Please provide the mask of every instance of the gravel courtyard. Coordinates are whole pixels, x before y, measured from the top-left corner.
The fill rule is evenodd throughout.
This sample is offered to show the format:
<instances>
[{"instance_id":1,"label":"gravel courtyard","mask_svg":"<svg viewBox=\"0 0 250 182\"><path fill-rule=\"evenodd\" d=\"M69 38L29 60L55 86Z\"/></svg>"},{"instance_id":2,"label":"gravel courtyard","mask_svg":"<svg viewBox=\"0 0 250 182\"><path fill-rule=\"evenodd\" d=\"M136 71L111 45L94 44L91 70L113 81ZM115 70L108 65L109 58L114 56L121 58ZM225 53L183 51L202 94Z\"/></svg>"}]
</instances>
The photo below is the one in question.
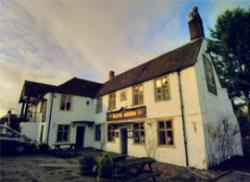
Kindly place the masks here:
<instances>
[{"instance_id":1,"label":"gravel courtyard","mask_svg":"<svg viewBox=\"0 0 250 182\"><path fill-rule=\"evenodd\" d=\"M80 169L79 162L80 156L73 158L60 158L48 155L34 154L35 155L12 156L0 156L0 181L3 182L96 182L96 177L88 177L80 175ZM220 171L201 171L193 169L188 169L184 167L180 167L168 164L156 162L153 166L154 170L161 171L161 176L156 180L160 182L175 181L179 182L186 181L190 182L201 181L208 181L229 182L233 182L237 181L246 182L250 181L250 173L245 173L234 171L228 171L224 174ZM88 151L92 153L94 151ZM221 175L218 179L217 177Z\"/></svg>"}]
</instances>

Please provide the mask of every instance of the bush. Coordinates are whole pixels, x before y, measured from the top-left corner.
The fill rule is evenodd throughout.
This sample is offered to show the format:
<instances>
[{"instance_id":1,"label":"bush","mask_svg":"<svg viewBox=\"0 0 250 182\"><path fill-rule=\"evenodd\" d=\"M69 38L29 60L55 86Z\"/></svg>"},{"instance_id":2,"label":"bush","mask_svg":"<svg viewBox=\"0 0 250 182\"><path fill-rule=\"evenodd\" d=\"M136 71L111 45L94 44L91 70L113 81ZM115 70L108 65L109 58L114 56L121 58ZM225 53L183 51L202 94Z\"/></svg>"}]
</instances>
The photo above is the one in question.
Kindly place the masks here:
<instances>
[{"instance_id":1,"label":"bush","mask_svg":"<svg viewBox=\"0 0 250 182\"><path fill-rule=\"evenodd\" d=\"M111 177L111 176L113 172L113 163L111 159L107 153L104 153L100 158L98 162L98 176L101 177Z\"/></svg>"},{"instance_id":2,"label":"bush","mask_svg":"<svg viewBox=\"0 0 250 182\"><path fill-rule=\"evenodd\" d=\"M80 165L80 170L83 175L93 175L93 168L96 163L96 162L95 158L91 155L87 155L83 156L79 161Z\"/></svg>"},{"instance_id":3,"label":"bush","mask_svg":"<svg viewBox=\"0 0 250 182\"><path fill-rule=\"evenodd\" d=\"M48 154L50 148L48 144L40 144L39 147L39 152L43 154Z\"/></svg>"}]
</instances>

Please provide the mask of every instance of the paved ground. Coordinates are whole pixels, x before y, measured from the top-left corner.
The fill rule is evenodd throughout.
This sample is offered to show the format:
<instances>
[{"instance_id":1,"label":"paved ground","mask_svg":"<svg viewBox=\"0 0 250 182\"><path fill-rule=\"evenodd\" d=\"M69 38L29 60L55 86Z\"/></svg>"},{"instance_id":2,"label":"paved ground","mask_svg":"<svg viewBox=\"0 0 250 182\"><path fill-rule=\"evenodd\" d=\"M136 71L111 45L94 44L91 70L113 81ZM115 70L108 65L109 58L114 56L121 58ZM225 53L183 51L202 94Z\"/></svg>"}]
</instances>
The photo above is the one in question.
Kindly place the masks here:
<instances>
[{"instance_id":1,"label":"paved ground","mask_svg":"<svg viewBox=\"0 0 250 182\"><path fill-rule=\"evenodd\" d=\"M97 178L91 177L81 176L79 168L79 162L80 156L76 158L68 158L64 159L46 155L41 155L37 154L35 155L13 156L5 156L0 158L0 181L3 182L70 182L95 182ZM162 172L161 176L159 177L157 181L162 182L162 181L167 182L167 181L171 182L175 181L179 182L186 181L191 182L206 181L229 182L241 181L242 182L250 182L250 173L244 173L235 171L229 172L224 175L221 175L223 173L216 171L204 171L192 170L185 168L163 163L158 163L158 162L153 165L154 170L158 170ZM215 180L212 180L219 176L218 175L222 176Z\"/></svg>"}]
</instances>

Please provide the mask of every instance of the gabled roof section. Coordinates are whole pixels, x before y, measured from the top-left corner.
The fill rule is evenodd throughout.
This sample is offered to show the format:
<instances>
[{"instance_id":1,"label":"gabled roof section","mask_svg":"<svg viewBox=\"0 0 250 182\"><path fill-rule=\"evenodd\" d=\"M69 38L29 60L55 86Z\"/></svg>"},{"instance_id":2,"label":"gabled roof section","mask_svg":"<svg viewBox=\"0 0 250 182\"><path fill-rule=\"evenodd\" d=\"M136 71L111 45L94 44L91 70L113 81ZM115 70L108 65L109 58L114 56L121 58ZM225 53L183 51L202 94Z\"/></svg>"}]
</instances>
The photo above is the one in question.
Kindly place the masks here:
<instances>
[{"instance_id":1,"label":"gabled roof section","mask_svg":"<svg viewBox=\"0 0 250 182\"><path fill-rule=\"evenodd\" d=\"M90 97L95 97L100 89L103 85L103 84L74 77L75 78L73 78L58 86L41 83L37 82L29 81L26 80L23 87L19 101L20 102L26 97L33 97L37 98L49 92L63 93L66 94L81 96Z\"/></svg>"},{"instance_id":2,"label":"gabled roof section","mask_svg":"<svg viewBox=\"0 0 250 182\"><path fill-rule=\"evenodd\" d=\"M92 98L96 96L98 92L103 85L103 84L91 81L78 78L75 77L70 80L58 86L56 91L60 93L63 93L68 94L81 96L92 97Z\"/></svg>"},{"instance_id":3,"label":"gabled roof section","mask_svg":"<svg viewBox=\"0 0 250 182\"><path fill-rule=\"evenodd\" d=\"M171 51L153 59L147 62L129 70L123 73L116 76L112 79L106 82L99 92L98 94L99 96L107 94L114 91L134 85L154 78L159 76L179 70L191 66L195 64L202 44L203 39L199 39L191 42Z\"/></svg>"},{"instance_id":4,"label":"gabled roof section","mask_svg":"<svg viewBox=\"0 0 250 182\"><path fill-rule=\"evenodd\" d=\"M42 83L38 82L31 81L25 80L20 97L19 102L21 102L22 98L23 100L25 96L34 97L38 97L48 92L55 90L56 86Z\"/></svg>"}]
</instances>

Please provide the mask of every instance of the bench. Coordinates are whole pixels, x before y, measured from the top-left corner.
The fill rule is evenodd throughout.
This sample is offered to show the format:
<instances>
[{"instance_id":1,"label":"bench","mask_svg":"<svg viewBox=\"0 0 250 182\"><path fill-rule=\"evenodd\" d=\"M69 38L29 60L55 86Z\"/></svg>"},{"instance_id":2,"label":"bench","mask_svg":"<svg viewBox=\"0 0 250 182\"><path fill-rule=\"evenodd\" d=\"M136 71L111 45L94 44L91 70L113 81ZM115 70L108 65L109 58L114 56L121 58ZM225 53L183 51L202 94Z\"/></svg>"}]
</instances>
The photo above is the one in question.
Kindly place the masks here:
<instances>
[{"instance_id":1,"label":"bench","mask_svg":"<svg viewBox=\"0 0 250 182\"><path fill-rule=\"evenodd\" d=\"M55 148L55 154L60 157L73 156L77 156L77 152L76 145L72 143L56 143L58 144L54 144Z\"/></svg>"}]
</instances>

